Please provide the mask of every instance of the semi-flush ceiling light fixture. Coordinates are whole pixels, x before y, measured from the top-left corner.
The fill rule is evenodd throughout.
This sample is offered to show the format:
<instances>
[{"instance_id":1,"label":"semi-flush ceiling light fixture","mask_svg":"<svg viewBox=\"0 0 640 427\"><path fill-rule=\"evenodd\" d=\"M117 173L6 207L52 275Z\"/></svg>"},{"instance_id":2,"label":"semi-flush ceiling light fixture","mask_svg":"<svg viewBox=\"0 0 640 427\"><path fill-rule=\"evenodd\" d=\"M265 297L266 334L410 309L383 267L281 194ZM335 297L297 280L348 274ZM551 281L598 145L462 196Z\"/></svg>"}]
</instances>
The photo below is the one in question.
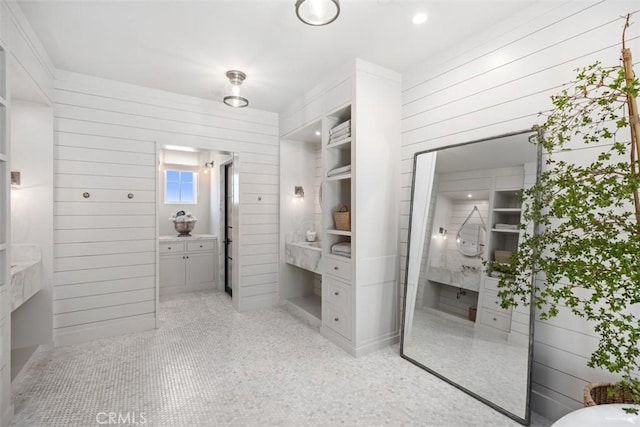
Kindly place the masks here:
<instances>
[{"instance_id":1,"label":"semi-flush ceiling light fixture","mask_svg":"<svg viewBox=\"0 0 640 427\"><path fill-rule=\"evenodd\" d=\"M246 74L240 71L236 70L231 70L226 72L226 75L231 85L231 94L224 97L223 102L227 105L236 108L248 107L249 102L246 98L239 96L240 92L240 86L246 78Z\"/></svg>"},{"instance_id":2,"label":"semi-flush ceiling light fixture","mask_svg":"<svg viewBox=\"0 0 640 427\"><path fill-rule=\"evenodd\" d=\"M326 25L336 20L340 13L340 9L339 0L297 0L295 6L297 17L303 22L309 25L316 26L321 26Z\"/></svg>"}]
</instances>

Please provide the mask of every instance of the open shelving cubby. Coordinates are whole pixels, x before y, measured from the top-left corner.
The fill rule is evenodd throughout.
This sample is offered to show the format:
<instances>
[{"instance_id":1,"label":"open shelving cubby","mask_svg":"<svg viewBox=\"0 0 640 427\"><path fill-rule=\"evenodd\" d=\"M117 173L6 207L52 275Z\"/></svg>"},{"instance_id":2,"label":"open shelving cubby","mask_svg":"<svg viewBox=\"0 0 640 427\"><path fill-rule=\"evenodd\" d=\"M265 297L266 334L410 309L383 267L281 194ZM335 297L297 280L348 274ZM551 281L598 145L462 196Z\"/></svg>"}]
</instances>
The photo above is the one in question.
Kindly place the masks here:
<instances>
[{"instance_id":1,"label":"open shelving cubby","mask_svg":"<svg viewBox=\"0 0 640 427\"><path fill-rule=\"evenodd\" d=\"M336 229L333 213L346 207L347 211L352 212L352 182L353 170L328 177L329 172L335 168L352 165L352 149L355 139L352 133L353 125L351 121L351 104L340 108L326 116L326 135L324 155L325 173L325 187L323 191L323 200L326 214L324 219L327 254L331 254L331 248L334 244L344 242L351 243L353 224L353 218L351 214L351 226L349 231ZM344 260L349 260L349 258L341 256ZM335 137L336 133L340 136ZM333 130L337 128L337 132Z\"/></svg>"}]
</instances>

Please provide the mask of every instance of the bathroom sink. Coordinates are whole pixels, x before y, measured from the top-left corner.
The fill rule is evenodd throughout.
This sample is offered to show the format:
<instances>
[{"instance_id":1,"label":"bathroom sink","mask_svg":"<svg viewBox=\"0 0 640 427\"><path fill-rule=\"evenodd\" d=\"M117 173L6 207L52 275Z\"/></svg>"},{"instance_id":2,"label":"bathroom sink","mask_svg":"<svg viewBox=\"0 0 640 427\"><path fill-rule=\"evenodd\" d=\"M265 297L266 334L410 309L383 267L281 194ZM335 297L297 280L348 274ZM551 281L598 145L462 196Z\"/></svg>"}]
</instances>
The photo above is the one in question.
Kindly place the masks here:
<instances>
[{"instance_id":1,"label":"bathroom sink","mask_svg":"<svg viewBox=\"0 0 640 427\"><path fill-rule=\"evenodd\" d=\"M323 265L322 262L322 255L321 242L287 242L285 245L285 252L286 262L297 267L311 271L318 274L322 274Z\"/></svg>"},{"instance_id":2,"label":"bathroom sink","mask_svg":"<svg viewBox=\"0 0 640 427\"><path fill-rule=\"evenodd\" d=\"M12 245L11 254L12 259L10 265L12 304L12 312L42 289L42 280L41 263L42 257L40 249L37 245L23 244Z\"/></svg>"},{"instance_id":3,"label":"bathroom sink","mask_svg":"<svg viewBox=\"0 0 640 427\"><path fill-rule=\"evenodd\" d=\"M431 281L448 285L451 285L452 281L452 272L445 268L441 267L437 267L431 266L428 271L428 280Z\"/></svg>"}]
</instances>

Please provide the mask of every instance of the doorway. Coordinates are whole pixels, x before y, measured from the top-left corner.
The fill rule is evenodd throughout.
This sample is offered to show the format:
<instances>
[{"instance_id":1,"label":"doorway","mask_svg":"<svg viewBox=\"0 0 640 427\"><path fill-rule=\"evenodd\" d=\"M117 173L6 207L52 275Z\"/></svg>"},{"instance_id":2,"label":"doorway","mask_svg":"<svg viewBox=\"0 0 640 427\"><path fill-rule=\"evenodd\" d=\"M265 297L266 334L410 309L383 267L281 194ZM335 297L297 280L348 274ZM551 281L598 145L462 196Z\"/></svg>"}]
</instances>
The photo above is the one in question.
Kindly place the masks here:
<instances>
[{"instance_id":1,"label":"doorway","mask_svg":"<svg viewBox=\"0 0 640 427\"><path fill-rule=\"evenodd\" d=\"M232 284L233 254L232 250L233 240L233 163L228 163L223 165L224 171L224 192L223 196L224 206L223 210L224 214L224 233L223 237L224 251L224 288L225 292L232 296Z\"/></svg>"}]
</instances>

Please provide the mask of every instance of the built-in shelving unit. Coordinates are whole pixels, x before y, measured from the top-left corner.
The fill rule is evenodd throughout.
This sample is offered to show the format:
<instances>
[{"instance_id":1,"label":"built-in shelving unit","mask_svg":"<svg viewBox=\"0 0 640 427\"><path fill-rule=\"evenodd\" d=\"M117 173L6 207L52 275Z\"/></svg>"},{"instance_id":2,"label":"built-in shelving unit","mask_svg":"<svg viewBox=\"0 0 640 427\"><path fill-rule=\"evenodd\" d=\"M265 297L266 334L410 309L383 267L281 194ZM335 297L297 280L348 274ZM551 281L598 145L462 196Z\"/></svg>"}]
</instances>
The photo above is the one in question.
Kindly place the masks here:
<instances>
[{"instance_id":1,"label":"built-in shelving unit","mask_svg":"<svg viewBox=\"0 0 640 427\"><path fill-rule=\"evenodd\" d=\"M355 357L397 342L399 329L397 312L398 300L398 247L389 243L398 239L400 159L399 141L401 137L401 76L393 71L356 59L338 70L312 89L281 116L280 173L281 190L280 213L281 262L279 291L281 303L312 322L319 320L321 334ZM318 265L312 255L303 256L309 269L295 259L292 241L285 241L292 231L298 240L305 227L309 228L307 194L310 183L311 166L309 154L315 151L303 145L317 143L321 146L321 184L314 196L321 194L321 220L314 222L321 240L322 256ZM293 187L305 186L304 204L290 200ZM333 213L349 211L350 218L346 225L337 226ZM312 281L316 289L321 280L321 297L310 295ZM321 141L316 141L314 135L319 135ZM321 309L319 315L315 310L319 305Z\"/></svg>"}]
</instances>

